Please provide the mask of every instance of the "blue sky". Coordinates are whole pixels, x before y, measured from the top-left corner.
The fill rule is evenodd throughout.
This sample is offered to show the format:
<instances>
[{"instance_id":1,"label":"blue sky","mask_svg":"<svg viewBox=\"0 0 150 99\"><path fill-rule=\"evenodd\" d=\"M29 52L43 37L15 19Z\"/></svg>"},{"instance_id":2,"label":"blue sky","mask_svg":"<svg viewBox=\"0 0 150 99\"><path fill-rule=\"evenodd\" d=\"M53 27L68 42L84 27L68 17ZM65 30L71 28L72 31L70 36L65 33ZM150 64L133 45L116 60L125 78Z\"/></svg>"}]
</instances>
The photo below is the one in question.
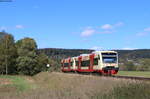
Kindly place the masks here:
<instances>
[{"instance_id":1,"label":"blue sky","mask_svg":"<svg viewBox=\"0 0 150 99\"><path fill-rule=\"evenodd\" d=\"M18 40L25 37L30 37L35 39L38 45L38 48L53 48L88 49L133 49L137 48L141 49L146 48L150 48L148 42L150 42L150 8L149 3L150 5L150 0L14 0L11 2L0 2L0 31L4 29L8 32L14 35L15 39Z\"/></svg>"}]
</instances>

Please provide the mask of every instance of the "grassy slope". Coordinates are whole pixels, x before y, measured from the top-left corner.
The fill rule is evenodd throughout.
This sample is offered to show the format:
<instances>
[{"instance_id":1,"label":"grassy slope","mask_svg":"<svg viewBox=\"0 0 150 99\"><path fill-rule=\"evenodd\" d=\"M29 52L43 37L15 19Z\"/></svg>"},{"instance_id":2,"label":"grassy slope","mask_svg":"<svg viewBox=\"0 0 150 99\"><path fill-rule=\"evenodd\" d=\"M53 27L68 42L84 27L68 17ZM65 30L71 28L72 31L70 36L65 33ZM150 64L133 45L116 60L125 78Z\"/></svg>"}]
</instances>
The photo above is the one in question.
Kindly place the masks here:
<instances>
[{"instance_id":1,"label":"grassy slope","mask_svg":"<svg viewBox=\"0 0 150 99\"><path fill-rule=\"evenodd\" d=\"M119 71L117 75L126 76L132 76L145 77L150 77L150 71Z\"/></svg>"}]
</instances>

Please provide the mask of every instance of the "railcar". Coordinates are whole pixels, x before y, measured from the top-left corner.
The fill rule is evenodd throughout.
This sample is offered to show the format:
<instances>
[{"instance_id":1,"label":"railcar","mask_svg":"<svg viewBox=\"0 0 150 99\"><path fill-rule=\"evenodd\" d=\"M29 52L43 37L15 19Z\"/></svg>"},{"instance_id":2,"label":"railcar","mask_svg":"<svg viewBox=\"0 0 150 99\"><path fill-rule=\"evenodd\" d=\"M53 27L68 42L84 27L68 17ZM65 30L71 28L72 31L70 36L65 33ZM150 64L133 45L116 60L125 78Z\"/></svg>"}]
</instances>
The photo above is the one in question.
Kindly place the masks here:
<instances>
[{"instance_id":1,"label":"railcar","mask_svg":"<svg viewBox=\"0 0 150 99\"><path fill-rule=\"evenodd\" d=\"M89 54L82 54L79 56L75 57L71 57L64 59L61 60L61 65L62 63L61 70L64 72L78 72L85 73L83 72L89 73L87 72L92 73L97 73L107 75L117 74L118 70L119 70L118 63L118 53L115 51L96 51L94 52L93 52Z\"/></svg>"}]
</instances>

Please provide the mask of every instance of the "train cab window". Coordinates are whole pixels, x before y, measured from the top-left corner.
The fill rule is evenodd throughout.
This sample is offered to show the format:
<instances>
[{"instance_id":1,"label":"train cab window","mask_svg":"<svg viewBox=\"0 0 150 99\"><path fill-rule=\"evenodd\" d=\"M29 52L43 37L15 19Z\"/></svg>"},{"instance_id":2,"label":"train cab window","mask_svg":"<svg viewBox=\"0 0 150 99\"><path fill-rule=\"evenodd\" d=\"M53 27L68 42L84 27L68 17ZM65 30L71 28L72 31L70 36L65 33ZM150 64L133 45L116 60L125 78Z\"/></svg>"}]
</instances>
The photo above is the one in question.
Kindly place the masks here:
<instances>
[{"instance_id":1,"label":"train cab window","mask_svg":"<svg viewBox=\"0 0 150 99\"><path fill-rule=\"evenodd\" d=\"M93 65L98 65L98 58L94 58L94 62Z\"/></svg>"},{"instance_id":2,"label":"train cab window","mask_svg":"<svg viewBox=\"0 0 150 99\"><path fill-rule=\"evenodd\" d=\"M68 67L69 65L69 63L64 63L64 67Z\"/></svg>"},{"instance_id":3,"label":"train cab window","mask_svg":"<svg viewBox=\"0 0 150 99\"><path fill-rule=\"evenodd\" d=\"M90 66L90 60L85 60L87 61L81 61L81 66L86 67L86 66Z\"/></svg>"}]
</instances>

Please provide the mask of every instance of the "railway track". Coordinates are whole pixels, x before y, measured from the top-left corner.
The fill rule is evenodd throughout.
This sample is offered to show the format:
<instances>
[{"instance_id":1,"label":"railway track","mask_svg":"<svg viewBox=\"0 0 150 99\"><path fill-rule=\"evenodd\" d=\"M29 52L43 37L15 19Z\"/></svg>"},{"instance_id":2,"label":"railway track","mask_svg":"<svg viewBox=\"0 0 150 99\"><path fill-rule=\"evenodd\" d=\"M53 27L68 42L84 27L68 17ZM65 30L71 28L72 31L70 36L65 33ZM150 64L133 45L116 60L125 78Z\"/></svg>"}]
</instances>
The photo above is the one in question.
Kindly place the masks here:
<instances>
[{"instance_id":1,"label":"railway track","mask_svg":"<svg viewBox=\"0 0 150 99\"><path fill-rule=\"evenodd\" d=\"M150 78L144 77L140 77L128 76L113 76L111 77L117 78L126 79L139 80L143 80L150 81Z\"/></svg>"},{"instance_id":2,"label":"railway track","mask_svg":"<svg viewBox=\"0 0 150 99\"><path fill-rule=\"evenodd\" d=\"M76 74L87 75L98 76L103 77L101 76L106 77L115 78L122 79L126 79L137 80L141 80L150 81L150 78L146 77L139 77L135 76L137 77L133 76L121 76L117 75L116 77L116 75L108 76L104 75L100 75L96 73L74 73L70 72L70 74Z\"/></svg>"}]
</instances>

